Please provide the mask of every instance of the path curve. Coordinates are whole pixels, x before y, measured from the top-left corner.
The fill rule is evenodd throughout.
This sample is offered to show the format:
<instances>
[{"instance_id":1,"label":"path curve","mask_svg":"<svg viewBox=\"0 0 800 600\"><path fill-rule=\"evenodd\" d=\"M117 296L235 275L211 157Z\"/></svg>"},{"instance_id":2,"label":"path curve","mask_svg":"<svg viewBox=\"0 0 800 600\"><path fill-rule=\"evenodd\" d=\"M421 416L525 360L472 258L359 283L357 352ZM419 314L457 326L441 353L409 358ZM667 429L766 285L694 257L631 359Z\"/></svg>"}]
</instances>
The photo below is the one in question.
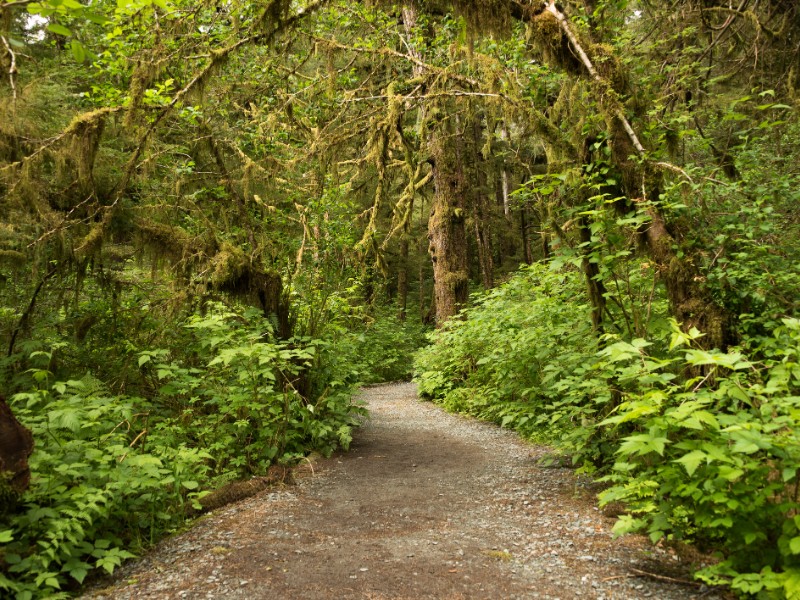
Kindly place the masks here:
<instances>
[{"instance_id":1,"label":"path curve","mask_svg":"<svg viewBox=\"0 0 800 600\"><path fill-rule=\"evenodd\" d=\"M350 452L314 463L314 474L300 479L297 485L271 490L207 516L187 532L163 542L153 552L121 569L110 587L89 594L96 598L131 599L179 598L272 599L371 599L375 600L436 599L654 599L718 598L701 588L638 576L634 569L676 578L686 578L686 565L667 550L654 549L640 538L611 539L610 528L614 523L595 509L585 486L569 469L540 468L538 461L549 449L522 442L513 432L447 413L431 404L418 401L413 383L371 387L362 392L372 417L357 433Z\"/></svg>"}]
</instances>

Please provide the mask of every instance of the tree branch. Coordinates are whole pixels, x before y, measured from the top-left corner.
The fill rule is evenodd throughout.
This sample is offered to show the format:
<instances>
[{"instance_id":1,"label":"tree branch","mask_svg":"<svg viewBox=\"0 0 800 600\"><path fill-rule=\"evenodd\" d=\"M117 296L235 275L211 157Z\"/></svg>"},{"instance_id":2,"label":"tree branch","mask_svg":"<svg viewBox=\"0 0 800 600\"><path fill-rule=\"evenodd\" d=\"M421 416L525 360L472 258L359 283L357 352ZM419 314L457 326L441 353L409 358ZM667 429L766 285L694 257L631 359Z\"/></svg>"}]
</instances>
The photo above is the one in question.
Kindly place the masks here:
<instances>
[{"instance_id":1,"label":"tree branch","mask_svg":"<svg viewBox=\"0 0 800 600\"><path fill-rule=\"evenodd\" d=\"M0 35L0 39L5 47L10 56L11 60L10 66L8 72L9 80L14 102L17 100L17 91L15 81L15 76L17 72L16 63L16 56L5 36Z\"/></svg>"},{"instance_id":2,"label":"tree branch","mask_svg":"<svg viewBox=\"0 0 800 600\"><path fill-rule=\"evenodd\" d=\"M565 16L557 7L554 0L550 0L546 6L545 10L554 16L587 70L594 80L603 84L607 84L607 82L596 70L590 59L584 50ZM644 156L645 150L638 137L630 124L621 107L616 107L615 116L619 119L629 138L639 154Z\"/></svg>"}]
</instances>

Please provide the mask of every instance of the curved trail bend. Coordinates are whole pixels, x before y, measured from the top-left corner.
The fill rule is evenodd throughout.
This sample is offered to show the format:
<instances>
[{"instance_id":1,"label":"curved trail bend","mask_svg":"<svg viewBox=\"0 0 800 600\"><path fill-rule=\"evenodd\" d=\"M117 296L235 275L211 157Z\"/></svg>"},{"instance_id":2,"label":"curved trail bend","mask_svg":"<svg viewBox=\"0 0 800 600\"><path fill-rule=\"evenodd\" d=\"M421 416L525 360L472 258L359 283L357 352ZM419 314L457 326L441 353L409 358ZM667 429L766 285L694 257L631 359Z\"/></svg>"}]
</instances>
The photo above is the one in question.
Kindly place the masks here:
<instances>
[{"instance_id":1,"label":"curved trail bend","mask_svg":"<svg viewBox=\"0 0 800 600\"><path fill-rule=\"evenodd\" d=\"M401 600L432 599L653 599L717 598L701 588L642 576L632 569L683 579L687 570L676 557L637 538L611 539L612 522L594 508L591 496L569 469L538 467L538 461L549 449L522 442L515 434L487 424L451 415L431 404L418 402L412 383L371 387L362 392L372 419L357 432L351 451L316 463L313 475L301 478L295 486L270 490L209 515L184 534L167 540L145 557L121 568L112 585L91 595L96 598L347 599Z\"/></svg>"}]
</instances>

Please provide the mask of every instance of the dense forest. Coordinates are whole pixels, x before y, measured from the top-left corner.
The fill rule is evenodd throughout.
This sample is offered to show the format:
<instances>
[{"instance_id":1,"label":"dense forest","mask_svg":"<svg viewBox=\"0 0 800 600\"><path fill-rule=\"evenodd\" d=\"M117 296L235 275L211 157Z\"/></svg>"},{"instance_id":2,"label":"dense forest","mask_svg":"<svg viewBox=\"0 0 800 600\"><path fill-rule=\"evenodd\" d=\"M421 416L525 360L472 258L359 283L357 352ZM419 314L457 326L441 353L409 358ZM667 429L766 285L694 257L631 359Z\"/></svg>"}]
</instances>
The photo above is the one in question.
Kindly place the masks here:
<instances>
[{"instance_id":1,"label":"dense forest","mask_svg":"<svg viewBox=\"0 0 800 600\"><path fill-rule=\"evenodd\" d=\"M558 446L584 471L606 483L599 502L624 505L617 532L645 532L654 543L691 542L719 559L696 575L706 582L763 598L800 598L800 57L800 7L795 0L482 0L415 0L361 3L336 0L93 0L0 1L0 423L0 594L18 598L70 596L92 572L108 571L201 512L224 486L297 461L310 452L346 448L364 412L351 396L360 384L414 377L427 398Z\"/></svg>"}]
</instances>

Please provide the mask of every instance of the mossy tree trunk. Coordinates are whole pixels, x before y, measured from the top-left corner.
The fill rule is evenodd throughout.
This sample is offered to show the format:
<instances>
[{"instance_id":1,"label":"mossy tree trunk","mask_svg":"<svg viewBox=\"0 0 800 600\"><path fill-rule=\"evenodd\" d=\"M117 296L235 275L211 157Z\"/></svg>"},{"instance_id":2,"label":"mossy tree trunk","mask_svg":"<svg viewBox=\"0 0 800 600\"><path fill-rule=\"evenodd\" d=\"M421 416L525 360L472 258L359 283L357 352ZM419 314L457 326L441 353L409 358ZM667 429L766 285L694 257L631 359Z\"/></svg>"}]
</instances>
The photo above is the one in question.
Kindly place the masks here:
<instances>
[{"instance_id":1,"label":"mossy tree trunk","mask_svg":"<svg viewBox=\"0 0 800 600\"><path fill-rule=\"evenodd\" d=\"M433 266L435 301L436 308L435 317L438 326L456 314L468 299L468 276L467 243L465 220L465 203L468 193L463 162L463 139L450 131L446 121L437 125L431 137L430 148L434 185L434 194L428 226L429 252Z\"/></svg>"}]
</instances>

